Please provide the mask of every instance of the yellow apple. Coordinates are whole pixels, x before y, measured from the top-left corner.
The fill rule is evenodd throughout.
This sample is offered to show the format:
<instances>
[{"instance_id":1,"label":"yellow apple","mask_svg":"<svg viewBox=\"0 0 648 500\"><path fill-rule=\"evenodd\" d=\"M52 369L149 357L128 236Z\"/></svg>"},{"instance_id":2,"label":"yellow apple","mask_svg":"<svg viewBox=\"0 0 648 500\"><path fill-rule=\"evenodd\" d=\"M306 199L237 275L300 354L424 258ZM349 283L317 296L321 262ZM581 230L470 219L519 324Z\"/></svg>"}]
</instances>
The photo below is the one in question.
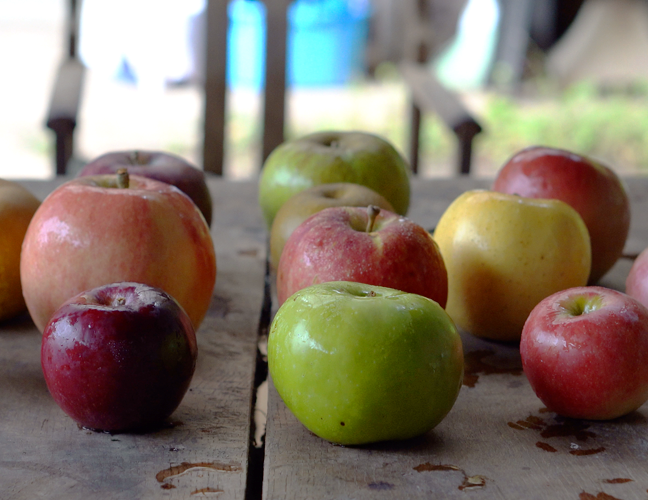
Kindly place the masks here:
<instances>
[{"instance_id":1,"label":"yellow apple","mask_svg":"<svg viewBox=\"0 0 648 500\"><path fill-rule=\"evenodd\" d=\"M0 179L0 321L8 319L26 310L26 306L23 297L20 276L20 257L23 240L29 224L33 215L41 202L22 186L14 182Z\"/></svg>"},{"instance_id":2,"label":"yellow apple","mask_svg":"<svg viewBox=\"0 0 648 500\"><path fill-rule=\"evenodd\" d=\"M558 200L534 199L482 190L474 190L462 194L448 208L439 221L434 236L445 262L448 274L448 299L446 310L459 327L479 337L509 341L519 340L525 322L532 309L544 298L563 289L586 285L591 268L591 249L588 231L580 215L566 203Z\"/></svg>"}]
</instances>

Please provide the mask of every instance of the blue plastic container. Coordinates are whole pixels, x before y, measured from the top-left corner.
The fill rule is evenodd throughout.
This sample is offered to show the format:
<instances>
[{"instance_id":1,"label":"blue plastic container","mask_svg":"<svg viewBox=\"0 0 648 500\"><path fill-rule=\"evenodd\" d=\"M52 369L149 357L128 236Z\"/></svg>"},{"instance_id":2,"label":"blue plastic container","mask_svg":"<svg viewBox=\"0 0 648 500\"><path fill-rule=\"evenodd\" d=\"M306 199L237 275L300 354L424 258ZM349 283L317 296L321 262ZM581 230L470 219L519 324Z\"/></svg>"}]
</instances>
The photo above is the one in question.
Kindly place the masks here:
<instances>
[{"instance_id":1,"label":"blue plastic container","mask_svg":"<svg viewBox=\"0 0 648 500\"><path fill-rule=\"evenodd\" d=\"M296 0L291 4L288 14L287 63L287 83L294 86L327 86L347 84L354 76L364 71L364 53L367 41L369 21L369 0ZM228 59L228 84L232 87L262 88L265 72L265 5L257 0L233 0L229 6Z\"/></svg>"}]
</instances>

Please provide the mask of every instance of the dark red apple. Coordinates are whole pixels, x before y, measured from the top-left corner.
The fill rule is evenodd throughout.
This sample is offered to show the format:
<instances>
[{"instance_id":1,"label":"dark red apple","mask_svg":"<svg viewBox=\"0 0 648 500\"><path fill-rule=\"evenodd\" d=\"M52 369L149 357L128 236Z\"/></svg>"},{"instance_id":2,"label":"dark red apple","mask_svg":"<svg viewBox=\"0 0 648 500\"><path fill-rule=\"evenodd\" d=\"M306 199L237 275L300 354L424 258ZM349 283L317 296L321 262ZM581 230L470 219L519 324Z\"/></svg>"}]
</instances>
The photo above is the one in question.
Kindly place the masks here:
<instances>
[{"instance_id":1,"label":"dark red apple","mask_svg":"<svg viewBox=\"0 0 648 500\"><path fill-rule=\"evenodd\" d=\"M648 400L648 309L630 296L614 290L593 286L571 288L552 295L542 301L533 309L524 326L519 347L524 371L535 393L550 410L567 417L602 420L616 418L637 409Z\"/></svg>"},{"instance_id":2,"label":"dark red apple","mask_svg":"<svg viewBox=\"0 0 648 500\"><path fill-rule=\"evenodd\" d=\"M130 175L138 175L154 179L174 185L190 197L200 210L209 226L211 226L212 212L212 199L206 184L204 172L195 167L181 157L166 152L133 150L111 152L100 156L87 164L79 171L78 176L114 174L121 168L127 168Z\"/></svg>"},{"instance_id":3,"label":"dark red apple","mask_svg":"<svg viewBox=\"0 0 648 500\"><path fill-rule=\"evenodd\" d=\"M111 284L80 293L63 304L51 318L44 331L41 350L41 363L48 389L61 409L82 426L97 430L108 431L145 430L162 422L178 407L190 384L196 364L197 348L195 334L191 321L180 305L170 296L160 289L141 284L124 282Z\"/></svg>"},{"instance_id":4,"label":"dark red apple","mask_svg":"<svg viewBox=\"0 0 648 500\"><path fill-rule=\"evenodd\" d=\"M590 235L592 254L592 265L589 280L589 284L594 284L612 267L622 254L629 230L630 220L630 207L628 195L621 181L615 172L598 161L564 150L546 147L534 146L522 150L515 154L499 171L493 184L493 190L510 194L517 194L524 197L558 199L572 206L582 217Z\"/></svg>"},{"instance_id":5,"label":"dark red apple","mask_svg":"<svg viewBox=\"0 0 648 500\"><path fill-rule=\"evenodd\" d=\"M280 304L297 291L313 284L335 281L349 281L391 288L424 296L437 302L441 307L445 307L448 293L448 277L444 261L433 238L423 227L396 213L371 207L331 207L314 214L295 229L288 239L281 255L277 272L277 291Z\"/></svg>"}]
</instances>

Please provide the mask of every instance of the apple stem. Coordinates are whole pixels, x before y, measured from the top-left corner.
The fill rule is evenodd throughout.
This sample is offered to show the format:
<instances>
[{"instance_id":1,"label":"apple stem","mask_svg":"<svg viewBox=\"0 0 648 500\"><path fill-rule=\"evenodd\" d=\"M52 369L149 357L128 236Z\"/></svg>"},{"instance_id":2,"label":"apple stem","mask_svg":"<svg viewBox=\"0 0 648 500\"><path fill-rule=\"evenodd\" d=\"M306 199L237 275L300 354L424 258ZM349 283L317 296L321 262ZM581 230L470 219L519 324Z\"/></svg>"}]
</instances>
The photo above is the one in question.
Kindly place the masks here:
<instances>
[{"instance_id":1,"label":"apple stem","mask_svg":"<svg viewBox=\"0 0 648 500\"><path fill-rule=\"evenodd\" d=\"M125 189L129 188L129 175L127 169L123 168L120 168L117 172L117 186L118 188Z\"/></svg>"},{"instance_id":2,"label":"apple stem","mask_svg":"<svg viewBox=\"0 0 648 500\"><path fill-rule=\"evenodd\" d=\"M130 156L130 160L132 165L139 165L140 163L140 154L138 150L136 150L132 152Z\"/></svg>"},{"instance_id":3,"label":"apple stem","mask_svg":"<svg viewBox=\"0 0 648 500\"><path fill-rule=\"evenodd\" d=\"M376 218L380 212L380 208L374 205L370 205L367 207L368 221L366 231L369 233L373 231L374 226Z\"/></svg>"}]
</instances>

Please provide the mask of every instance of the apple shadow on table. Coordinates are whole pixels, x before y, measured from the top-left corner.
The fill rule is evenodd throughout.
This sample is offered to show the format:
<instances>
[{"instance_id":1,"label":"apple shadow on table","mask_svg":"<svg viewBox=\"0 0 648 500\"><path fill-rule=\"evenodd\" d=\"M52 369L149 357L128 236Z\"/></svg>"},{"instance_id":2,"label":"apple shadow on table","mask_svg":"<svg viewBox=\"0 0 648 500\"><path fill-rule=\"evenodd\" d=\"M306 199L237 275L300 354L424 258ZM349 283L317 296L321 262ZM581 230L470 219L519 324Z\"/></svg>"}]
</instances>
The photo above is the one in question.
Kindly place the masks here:
<instances>
[{"instance_id":1,"label":"apple shadow on table","mask_svg":"<svg viewBox=\"0 0 648 500\"><path fill-rule=\"evenodd\" d=\"M348 448L354 448L360 450L383 452L390 452L400 453L404 452L411 454L423 453L428 454L433 451L446 448L447 444L439 432L433 429L426 433L409 439L386 441L363 445L345 446Z\"/></svg>"},{"instance_id":2,"label":"apple shadow on table","mask_svg":"<svg viewBox=\"0 0 648 500\"><path fill-rule=\"evenodd\" d=\"M34 330L35 326L28 312L26 311L12 318L0 322L0 335L7 333L10 329L12 335L26 333Z\"/></svg>"},{"instance_id":3,"label":"apple shadow on table","mask_svg":"<svg viewBox=\"0 0 648 500\"><path fill-rule=\"evenodd\" d=\"M626 415L620 417L609 422L620 424L623 424L631 426L640 425L648 425L648 417L644 413L648 413L648 406L644 405L638 409Z\"/></svg>"}]
</instances>

